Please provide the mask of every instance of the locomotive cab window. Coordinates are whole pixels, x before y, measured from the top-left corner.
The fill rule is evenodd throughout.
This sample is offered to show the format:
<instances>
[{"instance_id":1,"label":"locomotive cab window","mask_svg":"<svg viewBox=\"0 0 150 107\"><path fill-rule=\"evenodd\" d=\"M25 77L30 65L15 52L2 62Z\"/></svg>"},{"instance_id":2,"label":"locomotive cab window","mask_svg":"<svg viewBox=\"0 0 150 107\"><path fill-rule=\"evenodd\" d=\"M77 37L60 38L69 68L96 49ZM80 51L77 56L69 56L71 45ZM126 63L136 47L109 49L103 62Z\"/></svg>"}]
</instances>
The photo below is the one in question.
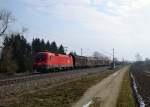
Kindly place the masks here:
<instances>
[{"instance_id":1,"label":"locomotive cab window","mask_svg":"<svg viewBox=\"0 0 150 107\"><path fill-rule=\"evenodd\" d=\"M40 53L35 56L35 61L44 61L45 57L46 56L42 53Z\"/></svg>"}]
</instances>

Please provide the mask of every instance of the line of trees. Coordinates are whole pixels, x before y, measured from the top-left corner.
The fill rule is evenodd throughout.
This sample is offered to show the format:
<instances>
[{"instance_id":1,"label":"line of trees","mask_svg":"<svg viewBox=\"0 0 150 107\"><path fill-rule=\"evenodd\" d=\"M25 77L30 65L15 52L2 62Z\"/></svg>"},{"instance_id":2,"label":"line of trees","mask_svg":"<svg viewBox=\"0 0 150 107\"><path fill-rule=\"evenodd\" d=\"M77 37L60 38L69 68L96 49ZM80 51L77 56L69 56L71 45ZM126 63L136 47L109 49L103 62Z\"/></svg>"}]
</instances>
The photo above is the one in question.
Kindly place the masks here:
<instances>
[{"instance_id":1,"label":"line of trees","mask_svg":"<svg viewBox=\"0 0 150 107\"><path fill-rule=\"evenodd\" d=\"M46 42L42 39L37 38L33 39L32 44L28 43L24 36L19 33L15 34L12 34L8 36L7 35L4 39L2 52L2 56L0 62L0 73L8 73L10 74L23 72L32 71L33 56L33 52L34 53L41 51L45 51L45 50L57 53L60 53L65 54L64 48L63 45L57 46L56 42L54 41L50 43L49 41Z\"/></svg>"},{"instance_id":2,"label":"line of trees","mask_svg":"<svg viewBox=\"0 0 150 107\"><path fill-rule=\"evenodd\" d=\"M32 41L32 43L28 43L25 37L23 36L24 32L28 29L24 28L22 29L21 33L9 33L8 28L12 22L13 23L15 21L13 16L11 12L6 9L0 9L0 39L1 39L5 38L3 44L0 44L1 57L0 60L0 73L8 73L10 74L22 72L32 71L33 54L40 51L45 51L45 50L57 53L65 54L65 51L63 45L57 46L56 42L54 41L50 43L49 41L44 41L44 39L34 38Z\"/></svg>"},{"instance_id":3,"label":"line of trees","mask_svg":"<svg viewBox=\"0 0 150 107\"><path fill-rule=\"evenodd\" d=\"M49 41L45 42L44 39L35 38L34 40L33 38L32 45L32 52L34 52L45 51L45 50L57 53L66 54L64 49L63 45L61 45L58 47L55 41L54 41L50 43Z\"/></svg>"}]
</instances>

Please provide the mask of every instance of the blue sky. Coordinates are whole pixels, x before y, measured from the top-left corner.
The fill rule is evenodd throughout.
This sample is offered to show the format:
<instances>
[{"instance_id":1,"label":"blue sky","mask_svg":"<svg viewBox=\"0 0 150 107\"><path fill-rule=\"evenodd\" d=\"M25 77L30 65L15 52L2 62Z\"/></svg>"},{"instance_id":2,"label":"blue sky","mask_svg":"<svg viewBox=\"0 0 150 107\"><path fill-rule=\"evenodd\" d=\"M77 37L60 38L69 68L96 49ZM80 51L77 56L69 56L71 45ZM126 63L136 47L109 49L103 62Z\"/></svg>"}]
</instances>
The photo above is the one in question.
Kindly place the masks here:
<instances>
[{"instance_id":1,"label":"blue sky","mask_svg":"<svg viewBox=\"0 0 150 107\"><path fill-rule=\"evenodd\" d=\"M80 49L83 48L83 55L92 55L93 51L98 51L109 56L111 55L105 53L111 53L113 47L116 51L116 56L120 59L123 57L130 60L134 60L134 55L138 52L144 57L150 57L150 52L148 49L150 45L149 41L150 41L149 31L150 25L150 20L149 22L150 16L149 12L150 10L150 1L148 0L89 0L0 0L0 8L6 8L11 11L16 19L16 21L11 25L10 29L15 31L20 30L23 26L28 28L29 30L26 35L26 37L30 42L34 37L38 37L46 39L46 40L55 41L68 47L68 50L74 50L80 53Z\"/></svg>"}]
</instances>

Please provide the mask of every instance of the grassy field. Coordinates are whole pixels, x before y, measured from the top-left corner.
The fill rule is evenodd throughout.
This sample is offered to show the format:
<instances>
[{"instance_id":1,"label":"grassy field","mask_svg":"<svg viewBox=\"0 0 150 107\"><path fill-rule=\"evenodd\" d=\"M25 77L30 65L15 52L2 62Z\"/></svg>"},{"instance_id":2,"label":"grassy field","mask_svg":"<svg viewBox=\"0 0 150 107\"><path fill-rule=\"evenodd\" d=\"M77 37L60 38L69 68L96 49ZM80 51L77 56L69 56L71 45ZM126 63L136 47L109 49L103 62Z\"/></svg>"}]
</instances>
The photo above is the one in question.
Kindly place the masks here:
<instances>
[{"instance_id":1,"label":"grassy field","mask_svg":"<svg viewBox=\"0 0 150 107\"><path fill-rule=\"evenodd\" d=\"M124 78L122 82L122 84L120 92L117 103L117 106L115 107L135 107L135 102L133 97L132 90L130 85L130 81L129 72L126 72Z\"/></svg>"},{"instance_id":2,"label":"grassy field","mask_svg":"<svg viewBox=\"0 0 150 107\"><path fill-rule=\"evenodd\" d=\"M98 74L94 74L82 77L83 78L78 79L68 83L66 83L60 86L58 86L54 88L50 88L45 90L41 90L37 92L23 95L12 101L8 103L9 104L5 107L69 107L74 103L80 99L80 98L88 88L95 84L99 82L106 77L113 73L113 71L108 71Z\"/></svg>"}]
</instances>

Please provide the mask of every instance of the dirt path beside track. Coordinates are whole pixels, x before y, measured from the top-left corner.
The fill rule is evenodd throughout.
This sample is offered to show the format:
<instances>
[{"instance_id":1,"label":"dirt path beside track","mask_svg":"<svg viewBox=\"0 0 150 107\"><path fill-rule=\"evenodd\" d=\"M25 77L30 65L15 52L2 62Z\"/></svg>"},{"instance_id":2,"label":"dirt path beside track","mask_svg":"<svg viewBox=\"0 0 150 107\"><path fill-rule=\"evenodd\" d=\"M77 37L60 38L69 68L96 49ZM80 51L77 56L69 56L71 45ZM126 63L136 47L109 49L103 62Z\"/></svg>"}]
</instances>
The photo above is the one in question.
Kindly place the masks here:
<instances>
[{"instance_id":1,"label":"dirt path beside track","mask_svg":"<svg viewBox=\"0 0 150 107\"><path fill-rule=\"evenodd\" d=\"M128 69L128 67L125 67L117 71L113 74L106 78L102 81L96 85L87 90L84 95L77 103L73 104L73 106L71 107L115 107L117 102L117 100L121 86L121 85L123 78L123 77L125 73Z\"/></svg>"}]
</instances>

